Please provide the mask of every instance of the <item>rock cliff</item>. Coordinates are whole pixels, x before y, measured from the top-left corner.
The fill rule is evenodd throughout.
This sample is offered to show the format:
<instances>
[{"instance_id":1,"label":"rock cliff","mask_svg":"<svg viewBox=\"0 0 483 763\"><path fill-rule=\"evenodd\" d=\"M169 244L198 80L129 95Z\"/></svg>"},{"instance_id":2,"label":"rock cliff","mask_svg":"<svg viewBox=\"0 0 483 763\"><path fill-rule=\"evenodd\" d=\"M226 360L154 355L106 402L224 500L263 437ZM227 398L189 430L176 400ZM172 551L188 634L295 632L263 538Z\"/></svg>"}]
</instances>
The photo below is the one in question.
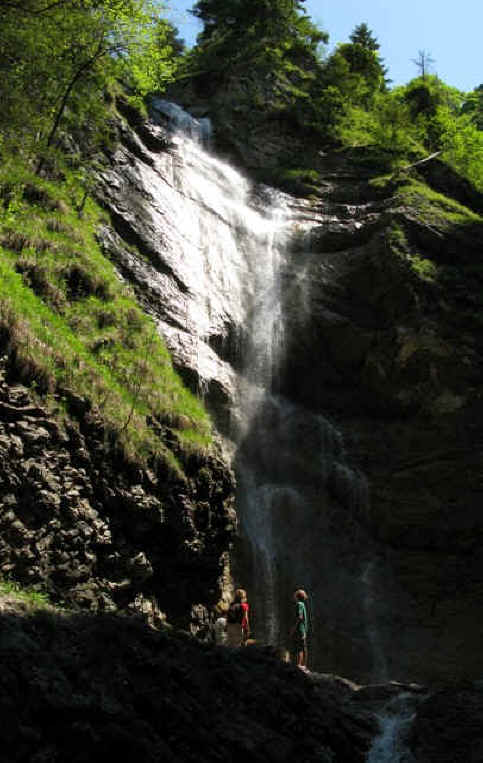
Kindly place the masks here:
<instances>
[{"instance_id":1,"label":"rock cliff","mask_svg":"<svg viewBox=\"0 0 483 763\"><path fill-rule=\"evenodd\" d=\"M473 615L483 583L483 562L480 551L481 443L481 381L482 343L479 310L482 273L479 261L482 240L481 197L437 160L386 178L378 178L378 165L361 152L317 153L318 186L311 197L286 196L290 217L297 220L280 274L285 344L277 380L278 393L298 408L295 456L289 456L288 471L305 491L305 508L289 496L279 506L286 527L273 540L278 555L280 595L285 598L294 580L309 580L315 603L317 664L365 680L375 674L401 680L471 677L481 669L481 631ZM218 265L200 275L193 263L176 257L176 235L170 228L168 210L153 183L171 143L164 114L156 111L156 124L144 125L124 108L127 119L111 169L104 173L100 192L114 224L100 233L104 246L165 333L178 368L193 388L202 391L223 434L233 437L233 415L240 359L246 340L241 302L219 277ZM258 452L260 469L285 485L287 462L268 465L259 449L267 413L246 435L240 450ZM325 474L317 473L321 446L320 433L314 438L314 416L324 417L325 432L337 432ZM298 560L283 552L294 534L300 541ZM250 577L251 563L245 559L239 573ZM276 409L271 403L271 428L277 432ZM282 629L287 627L288 609L282 605ZM223 147L234 155L236 146L226 138ZM252 136L248 151L261 142Z\"/></svg>"},{"instance_id":2,"label":"rock cliff","mask_svg":"<svg viewBox=\"0 0 483 763\"><path fill-rule=\"evenodd\" d=\"M3 576L46 591L53 600L68 606L102 612L121 610L142 613L153 625L168 621L196 632L208 623L208 609L222 595L229 569L226 551L235 529L232 475L219 456L194 457L186 466L187 480L176 480L169 471L140 469L117 460L105 446L102 421L89 413L87 401L70 392L70 417L55 416L51 406L43 406L28 388L17 382L6 354L0 359L0 480L1 490L0 537L0 568Z\"/></svg>"},{"instance_id":3,"label":"rock cliff","mask_svg":"<svg viewBox=\"0 0 483 763\"><path fill-rule=\"evenodd\" d=\"M481 596L483 577L481 502L482 481L481 460L481 391L483 339L481 331L481 305L483 225L480 215L482 204L477 194L465 193L465 184L439 163L422 167L427 185L415 169L384 188L383 194L354 156L348 161L328 162L326 177L330 184L316 206L329 216L295 250L286 278L286 312L290 326L282 388L286 395L329 416L342 432L349 455L369 479L370 500L361 512L358 506L353 520L365 529L375 545L369 555L366 579L380 643L390 662L387 669L392 678L428 679L475 676L482 668L478 643L482 634L473 614ZM461 207L453 198L459 195L469 207ZM438 193L442 191L452 194L452 199Z\"/></svg>"}]
</instances>

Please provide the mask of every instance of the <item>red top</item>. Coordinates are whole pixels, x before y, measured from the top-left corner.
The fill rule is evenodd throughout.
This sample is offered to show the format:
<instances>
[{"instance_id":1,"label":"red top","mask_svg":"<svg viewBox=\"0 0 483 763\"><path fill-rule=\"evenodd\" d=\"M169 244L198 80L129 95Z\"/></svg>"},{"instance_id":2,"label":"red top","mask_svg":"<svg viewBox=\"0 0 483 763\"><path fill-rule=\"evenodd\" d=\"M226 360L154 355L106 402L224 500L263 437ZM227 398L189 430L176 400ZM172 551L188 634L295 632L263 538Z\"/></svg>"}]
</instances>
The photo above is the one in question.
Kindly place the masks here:
<instances>
[{"instance_id":1,"label":"red top","mask_svg":"<svg viewBox=\"0 0 483 763\"><path fill-rule=\"evenodd\" d=\"M243 614L241 625L242 629L246 629L248 626L248 618L249 606L247 602L242 602L241 605L242 610Z\"/></svg>"}]
</instances>

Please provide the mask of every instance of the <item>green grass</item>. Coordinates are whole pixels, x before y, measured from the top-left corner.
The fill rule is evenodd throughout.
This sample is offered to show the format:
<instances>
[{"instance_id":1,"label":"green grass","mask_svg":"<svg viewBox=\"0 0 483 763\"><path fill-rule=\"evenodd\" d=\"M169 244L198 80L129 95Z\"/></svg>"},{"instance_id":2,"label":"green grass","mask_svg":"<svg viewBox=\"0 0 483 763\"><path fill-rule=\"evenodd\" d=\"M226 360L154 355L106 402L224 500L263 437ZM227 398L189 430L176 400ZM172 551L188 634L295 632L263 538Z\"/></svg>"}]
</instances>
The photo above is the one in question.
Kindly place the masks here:
<instances>
[{"instance_id":1,"label":"green grass","mask_svg":"<svg viewBox=\"0 0 483 763\"><path fill-rule=\"evenodd\" d=\"M396 198L409 205L417 207L419 215L427 222L436 224L441 227L446 228L456 225L471 224L475 222L482 222L482 217L453 199L433 190L423 182L412 179L401 184L397 190Z\"/></svg>"},{"instance_id":2,"label":"green grass","mask_svg":"<svg viewBox=\"0 0 483 763\"><path fill-rule=\"evenodd\" d=\"M162 459L180 475L182 470L177 456L167 448L159 434L160 427L169 427L176 436L181 447L204 449L210 446L212 429L211 421L200 400L187 389L173 368L170 356L152 321L137 305L131 290L120 282L113 267L96 242L95 231L105 213L89 198L80 218L75 209L83 190L74 176L69 174L61 184L35 177L17 162L0 169L0 324L9 337L19 371L26 381L33 382L43 394L67 387L91 401L93 414L102 420L108 438L119 446L127 459L144 464L154 457Z\"/></svg>"},{"instance_id":3,"label":"green grass","mask_svg":"<svg viewBox=\"0 0 483 763\"><path fill-rule=\"evenodd\" d=\"M438 268L435 263L430 260L431 259L424 258L417 254L413 254L409 256L409 261L412 269L420 278L426 281L435 281L438 275Z\"/></svg>"},{"instance_id":4,"label":"green grass","mask_svg":"<svg viewBox=\"0 0 483 763\"><path fill-rule=\"evenodd\" d=\"M318 192L321 180L321 174L316 170L305 167L279 167L275 168L262 168L257 175L257 179L261 182L276 186L287 192L300 193L307 195Z\"/></svg>"},{"instance_id":5,"label":"green grass","mask_svg":"<svg viewBox=\"0 0 483 763\"><path fill-rule=\"evenodd\" d=\"M416 208L420 217L429 224L433 223L445 229L458 225L465 225L483 221L482 217L468 208L451 198L430 188L427 184L409 176L402 171L394 173L382 175L372 179L369 184L380 190L386 190L393 193L395 201L404 205Z\"/></svg>"},{"instance_id":6,"label":"green grass","mask_svg":"<svg viewBox=\"0 0 483 763\"><path fill-rule=\"evenodd\" d=\"M410 268L417 277L428 282L434 282L440 274L440 270L436 264L431 260L422 256L417 252L412 251L404 231L397 223L393 223L387 232L387 240L392 250L400 257L409 264Z\"/></svg>"},{"instance_id":7,"label":"green grass","mask_svg":"<svg viewBox=\"0 0 483 763\"><path fill-rule=\"evenodd\" d=\"M457 293L459 300L464 293L466 303L473 309L480 311L482 306L481 287L483 276L483 266L478 262L466 262L462 251L461 262L457 265L437 261L436 250L425 257L418 251L414 250L402 226L394 221L386 234L388 243L391 249L408 264L415 275L428 284L437 282L450 287L452 293ZM404 177L397 180L392 176L381 176L374 181L379 188L389 187L392 183L395 204L407 208L425 224L444 234L453 230L462 229L466 226L476 225L481 226L483 218L455 200L435 191L420 181Z\"/></svg>"},{"instance_id":8,"label":"green grass","mask_svg":"<svg viewBox=\"0 0 483 763\"><path fill-rule=\"evenodd\" d=\"M7 596L28 605L31 609L42 609L52 606L47 595L30 588L24 588L14 581L4 580L0 580L0 597Z\"/></svg>"}]
</instances>

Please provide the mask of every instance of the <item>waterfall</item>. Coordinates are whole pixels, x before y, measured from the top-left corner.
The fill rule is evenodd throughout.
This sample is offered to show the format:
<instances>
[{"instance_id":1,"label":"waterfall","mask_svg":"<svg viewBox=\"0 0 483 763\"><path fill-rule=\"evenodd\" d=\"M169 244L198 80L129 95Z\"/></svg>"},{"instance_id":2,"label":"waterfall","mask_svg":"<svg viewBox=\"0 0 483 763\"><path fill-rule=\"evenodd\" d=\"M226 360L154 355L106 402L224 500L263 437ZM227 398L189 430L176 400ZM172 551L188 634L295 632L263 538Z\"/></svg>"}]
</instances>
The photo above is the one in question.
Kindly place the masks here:
<instances>
[{"instance_id":1,"label":"waterfall","mask_svg":"<svg viewBox=\"0 0 483 763\"><path fill-rule=\"evenodd\" d=\"M163 269L177 278L182 296L170 306L172 287L162 272L156 278L164 283L159 314L170 308L170 318L161 325L170 347L197 372L203 395L205 380L217 374L230 389L230 414L226 432L233 443L233 457L238 483L237 510L240 518L241 542L235 565L236 583L248 590L256 638L263 643L286 646L292 615L292 592L299 587L307 588L310 598L312 667L326 669L327 633L353 622L367 625L368 607L354 595L363 571L349 568L345 560L355 532L354 517L365 511L368 489L363 475L348 462L341 433L333 422L284 398L279 377L286 349L285 309L286 283L290 283L290 241L295 237L310 244L310 226L321 222L308 215L308 205L265 186L254 187L240 172L210 153L211 130L209 119L196 120L178 106L156 99L152 102L154 119L164 125L169 121L172 143L169 151L154 155L154 167L140 166L136 179L151 198L153 229L160 228L163 245ZM307 291L299 306L300 314L309 309Z\"/></svg>"},{"instance_id":2,"label":"waterfall","mask_svg":"<svg viewBox=\"0 0 483 763\"><path fill-rule=\"evenodd\" d=\"M372 654L374 663L373 667L373 671L379 680L389 680L387 664L379 633L376 626L376 618L374 614L374 580L376 573L376 567L375 560L371 559L365 566L362 573L360 581L363 588L361 597L366 618L365 622L367 638L372 650Z\"/></svg>"}]
</instances>

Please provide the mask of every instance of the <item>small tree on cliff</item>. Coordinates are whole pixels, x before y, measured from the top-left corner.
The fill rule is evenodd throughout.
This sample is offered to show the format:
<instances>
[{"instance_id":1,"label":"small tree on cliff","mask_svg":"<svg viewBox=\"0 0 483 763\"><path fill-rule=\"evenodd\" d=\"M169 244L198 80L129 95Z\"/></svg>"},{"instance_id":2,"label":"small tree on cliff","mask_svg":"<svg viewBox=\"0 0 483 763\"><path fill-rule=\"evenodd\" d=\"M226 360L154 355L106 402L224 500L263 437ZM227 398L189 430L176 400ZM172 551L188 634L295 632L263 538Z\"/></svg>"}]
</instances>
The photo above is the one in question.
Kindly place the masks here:
<instances>
[{"instance_id":1,"label":"small tree on cliff","mask_svg":"<svg viewBox=\"0 0 483 763\"><path fill-rule=\"evenodd\" d=\"M470 115L471 120L480 131L483 131L483 84L481 84L471 92L466 95L465 101L462 107L462 113Z\"/></svg>"},{"instance_id":2,"label":"small tree on cliff","mask_svg":"<svg viewBox=\"0 0 483 763\"><path fill-rule=\"evenodd\" d=\"M430 52L423 50L418 50L418 57L415 59L411 59L414 64L416 65L419 70L420 76L424 81L430 72L435 61L431 56Z\"/></svg>"}]
</instances>

